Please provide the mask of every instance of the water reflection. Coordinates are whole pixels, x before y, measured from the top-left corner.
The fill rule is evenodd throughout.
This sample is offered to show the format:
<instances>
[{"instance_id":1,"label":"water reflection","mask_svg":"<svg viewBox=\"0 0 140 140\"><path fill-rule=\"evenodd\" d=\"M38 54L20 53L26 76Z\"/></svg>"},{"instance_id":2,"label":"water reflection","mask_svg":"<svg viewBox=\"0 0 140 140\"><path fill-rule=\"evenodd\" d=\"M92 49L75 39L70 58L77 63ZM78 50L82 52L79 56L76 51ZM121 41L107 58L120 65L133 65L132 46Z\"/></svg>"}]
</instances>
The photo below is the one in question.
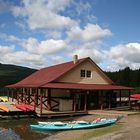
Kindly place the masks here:
<instances>
[{"instance_id":1,"label":"water reflection","mask_svg":"<svg viewBox=\"0 0 140 140\"><path fill-rule=\"evenodd\" d=\"M24 119L20 120L0 120L0 140L39 140L44 138L48 136L49 135L51 135L48 132L44 133L39 133L31 130L29 126L30 124L37 123L35 119Z\"/></svg>"},{"instance_id":2,"label":"water reflection","mask_svg":"<svg viewBox=\"0 0 140 140\"><path fill-rule=\"evenodd\" d=\"M0 120L0 140L41 140L47 137L56 133L57 132L50 132L44 131L46 132L42 131L44 132L35 131L31 130L30 125L31 124L37 124L38 121L70 121L74 119L70 117L71 118L63 118L47 119L39 119L31 118L21 119L5 120Z\"/></svg>"},{"instance_id":3,"label":"water reflection","mask_svg":"<svg viewBox=\"0 0 140 140\"><path fill-rule=\"evenodd\" d=\"M1 128L0 133L0 140L4 139L5 140L22 140L20 136L15 133L15 131L13 131L10 127L9 129Z\"/></svg>"}]
</instances>

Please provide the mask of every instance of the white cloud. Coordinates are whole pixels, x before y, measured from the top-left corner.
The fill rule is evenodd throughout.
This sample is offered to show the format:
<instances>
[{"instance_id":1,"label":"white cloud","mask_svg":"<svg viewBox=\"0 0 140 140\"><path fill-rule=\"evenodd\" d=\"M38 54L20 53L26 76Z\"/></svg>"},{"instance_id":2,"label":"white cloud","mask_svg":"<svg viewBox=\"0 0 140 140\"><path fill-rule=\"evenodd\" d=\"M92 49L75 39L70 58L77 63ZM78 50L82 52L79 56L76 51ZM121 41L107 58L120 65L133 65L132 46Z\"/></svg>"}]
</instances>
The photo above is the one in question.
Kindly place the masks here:
<instances>
[{"instance_id":1,"label":"white cloud","mask_svg":"<svg viewBox=\"0 0 140 140\"><path fill-rule=\"evenodd\" d=\"M14 41L19 41L21 40L17 37L13 35L8 35L4 33L0 33L0 38L1 40Z\"/></svg>"},{"instance_id":2,"label":"white cloud","mask_svg":"<svg viewBox=\"0 0 140 140\"><path fill-rule=\"evenodd\" d=\"M23 46L28 52L36 54L43 54L41 55L50 54L54 54L59 52L65 49L66 47L66 43L62 40L54 40L52 39L39 42L39 41L34 38L30 38L25 42L24 42Z\"/></svg>"},{"instance_id":3,"label":"white cloud","mask_svg":"<svg viewBox=\"0 0 140 140\"><path fill-rule=\"evenodd\" d=\"M22 0L23 5L21 6L16 6L12 8L12 13L13 11L14 16L19 17L24 17L26 22L30 28L30 29L45 28L50 30L51 29L59 29L68 28L73 26L78 23L77 22L73 20L69 17L64 16L59 14L60 11L62 11L69 5L70 1L71 0L57 0L57 5L55 0L36 0L32 1L28 0Z\"/></svg>"},{"instance_id":4,"label":"white cloud","mask_svg":"<svg viewBox=\"0 0 140 140\"><path fill-rule=\"evenodd\" d=\"M56 0L48 0L47 6L47 10L48 8L51 12L52 11L56 13L60 11L64 11L65 10L65 6L66 8L70 3L71 0L57 0L57 2L56 4Z\"/></svg>"},{"instance_id":5,"label":"white cloud","mask_svg":"<svg viewBox=\"0 0 140 140\"><path fill-rule=\"evenodd\" d=\"M3 59L3 57L1 57L7 53L10 53L14 51L15 47L16 46L1 46L0 44L0 57L1 55L0 59Z\"/></svg>"},{"instance_id":6,"label":"white cloud","mask_svg":"<svg viewBox=\"0 0 140 140\"><path fill-rule=\"evenodd\" d=\"M107 52L105 52L106 56L106 58L112 60L113 64L118 66L118 68L121 68L128 67L128 66L133 69L136 69L140 67L140 43L130 43L126 44L121 44L113 47Z\"/></svg>"},{"instance_id":7,"label":"white cloud","mask_svg":"<svg viewBox=\"0 0 140 140\"><path fill-rule=\"evenodd\" d=\"M97 24L94 24L96 18L93 14L93 7L89 3L84 1L66 0L22 0L20 4L11 8L13 14L16 18L15 24L26 30L26 34L22 33L26 39L21 39L13 35L3 34L5 33L0 33L0 40L4 40L4 43L9 42L15 45L5 46L0 46L0 61L7 63L17 64L29 66L34 67L40 67L53 64L60 63L66 60L71 60L73 55L78 54L80 58L87 57L91 57L97 64L106 63L106 69L114 71L124 67L128 66L133 69L140 67L140 43L134 43L122 44L114 46L109 50L105 50L103 47L104 45L103 38L108 37L112 35L112 33L108 27L104 28ZM0 12L4 10L0 5ZM18 51L16 48L16 44L18 44ZM37 29L43 29L41 30L35 30ZM34 38L38 36L40 38ZM29 34L29 29L31 29ZM46 38L44 40L41 38ZM5 25L4 23L3 29Z\"/></svg>"},{"instance_id":8,"label":"white cloud","mask_svg":"<svg viewBox=\"0 0 140 140\"><path fill-rule=\"evenodd\" d=\"M42 65L43 65L44 61L43 63L43 59L42 56L36 54L32 54L24 51L15 51L15 47L13 46L0 46L0 62L3 63L15 64L19 65L23 64L22 65L33 67L37 67L36 68Z\"/></svg>"},{"instance_id":9,"label":"white cloud","mask_svg":"<svg viewBox=\"0 0 140 140\"><path fill-rule=\"evenodd\" d=\"M103 37L110 36L112 35L111 31L108 29L102 29L99 25L95 24L86 24L88 25L83 28L85 29L82 29L78 26L76 26L72 27L70 31L68 33L69 38L72 40L79 40L84 42L88 42L100 39Z\"/></svg>"},{"instance_id":10,"label":"white cloud","mask_svg":"<svg viewBox=\"0 0 140 140\"><path fill-rule=\"evenodd\" d=\"M100 52L96 47L96 44L94 47L93 43L87 43L82 46L80 46L78 47L73 49L71 55L70 54L71 57L76 54L77 54L79 58L88 57L92 58L94 62L95 60L96 63L100 63L104 58L104 56L101 50Z\"/></svg>"}]
</instances>

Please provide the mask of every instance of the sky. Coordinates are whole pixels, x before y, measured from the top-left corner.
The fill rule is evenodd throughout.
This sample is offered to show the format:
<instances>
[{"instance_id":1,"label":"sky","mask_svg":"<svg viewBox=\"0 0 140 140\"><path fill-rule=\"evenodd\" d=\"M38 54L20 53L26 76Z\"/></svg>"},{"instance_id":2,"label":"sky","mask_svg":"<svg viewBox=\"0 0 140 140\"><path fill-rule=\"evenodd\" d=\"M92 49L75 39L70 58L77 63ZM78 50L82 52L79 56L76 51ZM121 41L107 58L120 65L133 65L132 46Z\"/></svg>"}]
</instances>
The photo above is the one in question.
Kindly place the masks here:
<instances>
[{"instance_id":1,"label":"sky","mask_svg":"<svg viewBox=\"0 0 140 140\"><path fill-rule=\"evenodd\" d=\"M11 64L29 67L38 69L72 60L74 55L78 55L78 58L90 57L98 65L105 71L117 71L126 67L130 67L132 69L140 69L140 0L0 0L0 63L5 64Z\"/></svg>"}]
</instances>

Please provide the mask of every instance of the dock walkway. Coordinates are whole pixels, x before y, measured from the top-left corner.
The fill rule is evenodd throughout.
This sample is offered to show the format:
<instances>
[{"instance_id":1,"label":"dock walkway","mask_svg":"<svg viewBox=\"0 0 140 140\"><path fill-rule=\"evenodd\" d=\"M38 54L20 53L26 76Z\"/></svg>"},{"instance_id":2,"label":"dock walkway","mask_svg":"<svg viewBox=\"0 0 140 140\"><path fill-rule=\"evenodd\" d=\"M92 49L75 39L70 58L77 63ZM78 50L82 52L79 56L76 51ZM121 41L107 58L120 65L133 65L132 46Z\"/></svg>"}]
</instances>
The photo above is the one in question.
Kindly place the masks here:
<instances>
[{"instance_id":1,"label":"dock walkway","mask_svg":"<svg viewBox=\"0 0 140 140\"><path fill-rule=\"evenodd\" d=\"M89 113L88 114L102 115L106 115L109 116L107 115L114 116L127 116L131 115L140 114L140 112L136 111L124 111L110 110L91 110L87 112Z\"/></svg>"}]
</instances>

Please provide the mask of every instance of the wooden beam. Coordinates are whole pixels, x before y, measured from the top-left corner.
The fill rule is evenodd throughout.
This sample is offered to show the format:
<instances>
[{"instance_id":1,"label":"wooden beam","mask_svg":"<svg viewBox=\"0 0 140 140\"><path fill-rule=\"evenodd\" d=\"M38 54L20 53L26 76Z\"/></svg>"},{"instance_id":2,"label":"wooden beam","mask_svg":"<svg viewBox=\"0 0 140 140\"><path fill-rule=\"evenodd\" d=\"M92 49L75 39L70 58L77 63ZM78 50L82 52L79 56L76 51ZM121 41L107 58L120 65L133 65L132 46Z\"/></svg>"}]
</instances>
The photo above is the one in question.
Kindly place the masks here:
<instances>
[{"instance_id":1,"label":"wooden beam","mask_svg":"<svg viewBox=\"0 0 140 140\"><path fill-rule=\"evenodd\" d=\"M103 91L101 91L101 104L100 109L103 110Z\"/></svg>"},{"instance_id":2,"label":"wooden beam","mask_svg":"<svg viewBox=\"0 0 140 140\"><path fill-rule=\"evenodd\" d=\"M34 94L34 109L36 112L36 105L37 101L36 103L37 93L37 88L36 91Z\"/></svg>"},{"instance_id":3,"label":"wooden beam","mask_svg":"<svg viewBox=\"0 0 140 140\"><path fill-rule=\"evenodd\" d=\"M51 110L51 89L48 89L48 110Z\"/></svg>"},{"instance_id":4,"label":"wooden beam","mask_svg":"<svg viewBox=\"0 0 140 140\"><path fill-rule=\"evenodd\" d=\"M28 95L28 104L30 104L30 101L32 92L32 88L30 88Z\"/></svg>"},{"instance_id":5,"label":"wooden beam","mask_svg":"<svg viewBox=\"0 0 140 140\"><path fill-rule=\"evenodd\" d=\"M85 93L85 98L84 107L84 111L87 111L87 93Z\"/></svg>"},{"instance_id":6,"label":"wooden beam","mask_svg":"<svg viewBox=\"0 0 140 140\"><path fill-rule=\"evenodd\" d=\"M9 102L9 88L7 88L7 92L8 100Z\"/></svg>"},{"instance_id":7,"label":"wooden beam","mask_svg":"<svg viewBox=\"0 0 140 140\"><path fill-rule=\"evenodd\" d=\"M42 114L42 110L43 102L42 104L43 100L41 90L42 89L39 89L39 93L40 97L39 95L40 101L40 116Z\"/></svg>"},{"instance_id":8,"label":"wooden beam","mask_svg":"<svg viewBox=\"0 0 140 140\"><path fill-rule=\"evenodd\" d=\"M129 95L128 99L129 97L128 101L128 105L131 106L130 96L130 92L131 92L129 89L128 93L129 93L128 97Z\"/></svg>"},{"instance_id":9,"label":"wooden beam","mask_svg":"<svg viewBox=\"0 0 140 140\"><path fill-rule=\"evenodd\" d=\"M73 98L74 102L74 112L76 112L76 94L74 94L74 100Z\"/></svg>"},{"instance_id":10,"label":"wooden beam","mask_svg":"<svg viewBox=\"0 0 140 140\"><path fill-rule=\"evenodd\" d=\"M120 91L120 107L121 105L121 89Z\"/></svg>"},{"instance_id":11,"label":"wooden beam","mask_svg":"<svg viewBox=\"0 0 140 140\"><path fill-rule=\"evenodd\" d=\"M14 94L13 89L11 90L12 94L12 103L14 100L14 96L13 98Z\"/></svg>"},{"instance_id":12,"label":"wooden beam","mask_svg":"<svg viewBox=\"0 0 140 140\"><path fill-rule=\"evenodd\" d=\"M111 94L109 92L109 109L111 109ZM113 95L113 92L112 93Z\"/></svg>"},{"instance_id":13,"label":"wooden beam","mask_svg":"<svg viewBox=\"0 0 140 140\"><path fill-rule=\"evenodd\" d=\"M16 91L17 96L16 98L18 105L19 103L19 92Z\"/></svg>"}]
</instances>

